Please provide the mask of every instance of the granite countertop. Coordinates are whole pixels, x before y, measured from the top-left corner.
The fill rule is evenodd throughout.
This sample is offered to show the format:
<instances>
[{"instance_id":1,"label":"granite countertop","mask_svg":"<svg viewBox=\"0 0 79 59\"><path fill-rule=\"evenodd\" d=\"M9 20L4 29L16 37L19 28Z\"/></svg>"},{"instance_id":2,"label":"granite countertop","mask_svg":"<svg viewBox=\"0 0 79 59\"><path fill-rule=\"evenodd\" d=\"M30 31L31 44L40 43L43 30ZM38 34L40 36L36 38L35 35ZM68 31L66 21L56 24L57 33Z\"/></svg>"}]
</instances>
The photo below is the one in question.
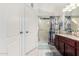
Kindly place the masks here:
<instances>
[{"instance_id":1,"label":"granite countertop","mask_svg":"<svg viewBox=\"0 0 79 59\"><path fill-rule=\"evenodd\" d=\"M65 34L57 34L57 35L69 38L75 40L79 41L79 37L73 35Z\"/></svg>"}]
</instances>

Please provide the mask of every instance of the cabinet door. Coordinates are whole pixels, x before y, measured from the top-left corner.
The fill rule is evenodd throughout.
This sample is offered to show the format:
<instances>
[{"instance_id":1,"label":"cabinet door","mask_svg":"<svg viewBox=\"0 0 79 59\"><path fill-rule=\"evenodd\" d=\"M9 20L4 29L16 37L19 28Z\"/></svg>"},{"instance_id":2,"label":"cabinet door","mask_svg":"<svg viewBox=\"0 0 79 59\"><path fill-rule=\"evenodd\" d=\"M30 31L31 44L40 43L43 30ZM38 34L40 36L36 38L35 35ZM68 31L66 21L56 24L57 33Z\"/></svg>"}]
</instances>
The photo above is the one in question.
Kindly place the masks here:
<instances>
[{"instance_id":1,"label":"cabinet door","mask_svg":"<svg viewBox=\"0 0 79 59\"><path fill-rule=\"evenodd\" d=\"M65 42L70 45L74 47L75 47L75 43L76 41L72 39L68 38L64 38L67 40Z\"/></svg>"},{"instance_id":2,"label":"cabinet door","mask_svg":"<svg viewBox=\"0 0 79 59\"><path fill-rule=\"evenodd\" d=\"M60 53L63 55L64 55L64 42L62 41L60 41L59 48Z\"/></svg>"},{"instance_id":3,"label":"cabinet door","mask_svg":"<svg viewBox=\"0 0 79 59\"><path fill-rule=\"evenodd\" d=\"M79 48L77 48L77 52L76 50L77 53L77 56L79 56Z\"/></svg>"},{"instance_id":4,"label":"cabinet door","mask_svg":"<svg viewBox=\"0 0 79 59\"><path fill-rule=\"evenodd\" d=\"M58 49L58 36L56 36L55 43L56 48Z\"/></svg>"},{"instance_id":5,"label":"cabinet door","mask_svg":"<svg viewBox=\"0 0 79 59\"><path fill-rule=\"evenodd\" d=\"M75 56L75 48L67 44L65 44L65 55L70 56Z\"/></svg>"},{"instance_id":6,"label":"cabinet door","mask_svg":"<svg viewBox=\"0 0 79 59\"><path fill-rule=\"evenodd\" d=\"M79 42L77 42L77 47L76 45L77 49L76 52L78 57L79 55Z\"/></svg>"}]
</instances>

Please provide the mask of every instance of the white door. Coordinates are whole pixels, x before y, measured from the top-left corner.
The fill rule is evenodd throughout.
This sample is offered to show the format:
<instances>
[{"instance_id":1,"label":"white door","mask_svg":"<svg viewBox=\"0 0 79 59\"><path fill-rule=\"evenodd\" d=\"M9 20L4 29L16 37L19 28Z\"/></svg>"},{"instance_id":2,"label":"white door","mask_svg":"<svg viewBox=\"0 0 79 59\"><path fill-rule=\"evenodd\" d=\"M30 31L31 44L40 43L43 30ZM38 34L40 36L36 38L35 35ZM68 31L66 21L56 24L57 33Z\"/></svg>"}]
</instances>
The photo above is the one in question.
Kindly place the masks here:
<instances>
[{"instance_id":1,"label":"white door","mask_svg":"<svg viewBox=\"0 0 79 59\"><path fill-rule=\"evenodd\" d=\"M24 16L24 4L20 4L14 3L16 4L6 4L7 8L7 13L8 11L7 16L7 32L8 46L8 55L16 56L21 55L21 40L20 27L20 22L21 16Z\"/></svg>"},{"instance_id":2,"label":"white door","mask_svg":"<svg viewBox=\"0 0 79 59\"><path fill-rule=\"evenodd\" d=\"M28 8L25 4L9 4L7 8L8 9L8 13L7 28L7 35L8 39L7 37L8 41L8 55L15 55L13 56L20 55L24 55L29 52L33 49L37 47L38 45L38 19L34 12L33 13L33 8L32 10L29 6Z\"/></svg>"},{"instance_id":3,"label":"white door","mask_svg":"<svg viewBox=\"0 0 79 59\"><path fill-rule=\"evenodd\" d=\"M33 27L32 29L33 24L32 21L33 23L32 19L33 21L32 15L32 11L29 7L25 6L24 11L24 16L21 16L20 21L20 28L21 26L20 30L21 42L21 54L24 55L28 54L31 50L35 48L35 44L33 43L36 43L32 41L34 41L33 38L34 40L33 36L34 32L33 34Z\"/></svg>"},{"instance_id":4,"label":"white door","mask_svg":"<svg viewBox=\"0 0 79 59\"><path fill-rule=\"evenodd\" d=\"M34 11L31 7L27 7L26 5L25 10L25 14L24 25L24 29L25 33L24 36L25 34L24 45L24 51L26 55L29 53L38 46L38 20L37 16Z\"/></svg>"}]
</instances>

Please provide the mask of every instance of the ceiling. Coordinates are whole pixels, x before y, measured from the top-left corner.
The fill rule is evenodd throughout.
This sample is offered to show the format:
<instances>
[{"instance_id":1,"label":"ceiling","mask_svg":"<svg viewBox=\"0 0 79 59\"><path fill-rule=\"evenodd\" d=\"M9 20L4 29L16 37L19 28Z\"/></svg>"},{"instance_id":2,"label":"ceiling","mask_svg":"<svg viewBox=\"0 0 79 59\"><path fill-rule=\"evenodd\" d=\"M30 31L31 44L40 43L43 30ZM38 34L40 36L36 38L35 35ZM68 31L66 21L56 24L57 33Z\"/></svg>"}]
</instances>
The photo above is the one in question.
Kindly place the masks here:
<instances>
[{"instance_id":1,"label":"ceiling","mask_svg":"<svg viewBox=\"0 0 79 59\"><path fill-rule=\"evenodd\" d=\"M32 3L32 6L30 3L27 5L31 5L31 7L35 10L39 17L40 16L44 17L55 16L61 16L63 13L63 9L68 5L70 4L68 3ZM66 15L79 16L79 12L78 14L79 10L79 8L76 9L71 12L66 12Z\"/></svg>"},{"instance_id":2,"label":"ceiling","mask_svg":"<svg viewBox=\"0 0 79 59\"><path fill-rule=\"evenodd\" d=\"M62 13L63 7L64 9L67 4L68 6L68 3L35 3L33 8L37 11L39 16L58 16L62 15L63 11Z\"/></svg>"}]
</instances>

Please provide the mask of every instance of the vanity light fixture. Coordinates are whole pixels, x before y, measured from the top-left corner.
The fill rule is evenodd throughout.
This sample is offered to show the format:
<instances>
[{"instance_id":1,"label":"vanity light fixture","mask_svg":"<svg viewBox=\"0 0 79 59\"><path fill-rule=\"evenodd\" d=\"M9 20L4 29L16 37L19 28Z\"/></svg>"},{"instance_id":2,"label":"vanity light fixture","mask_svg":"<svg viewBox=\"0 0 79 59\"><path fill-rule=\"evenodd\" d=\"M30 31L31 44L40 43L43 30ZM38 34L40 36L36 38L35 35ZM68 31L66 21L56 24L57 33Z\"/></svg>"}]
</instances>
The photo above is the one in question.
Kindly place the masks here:
<instances>
[{"instance_id":1,"label":"vanity light fixture","mask_svg":"<svg viewBox=\"0 0 79 59\"><path fill-rule=\"evenodd\" d=\"M72 10L77 8L77 5L73 3L74 4L67 5L63 10L63 12L70 11L68 12L72 11ZM79 4L78 5L79 7Z\"/></svg>"},{"instance_id":2,"label":"vanity light fixture","mask_svg":"<svg viewBox=\"0 0 79 59\"><path fill-rule=\"evenodd\" d=\"M78 22L74 19L71 20L76 24L78 24Z\"/></svg>"},{"instance_id":3,"label":"vanity light fixture","mask_svg":"<svg viewBox=\"0 0 79 59\"><path fill-rule=\"evenodd\" d=\"M63 12L65 12L69 9L69 5L67 5L63 10Z\"/></svg>"},{"instance_id":4,"label":"vanity light fixture","mask_svg":"<svg viewBox=\"0 0 79 59\"><path fill-rule=\"evenodd\" d=\"M76 7L79 7L79 3L75 4L78 6Z\"/></svg>"}]
</instances>

